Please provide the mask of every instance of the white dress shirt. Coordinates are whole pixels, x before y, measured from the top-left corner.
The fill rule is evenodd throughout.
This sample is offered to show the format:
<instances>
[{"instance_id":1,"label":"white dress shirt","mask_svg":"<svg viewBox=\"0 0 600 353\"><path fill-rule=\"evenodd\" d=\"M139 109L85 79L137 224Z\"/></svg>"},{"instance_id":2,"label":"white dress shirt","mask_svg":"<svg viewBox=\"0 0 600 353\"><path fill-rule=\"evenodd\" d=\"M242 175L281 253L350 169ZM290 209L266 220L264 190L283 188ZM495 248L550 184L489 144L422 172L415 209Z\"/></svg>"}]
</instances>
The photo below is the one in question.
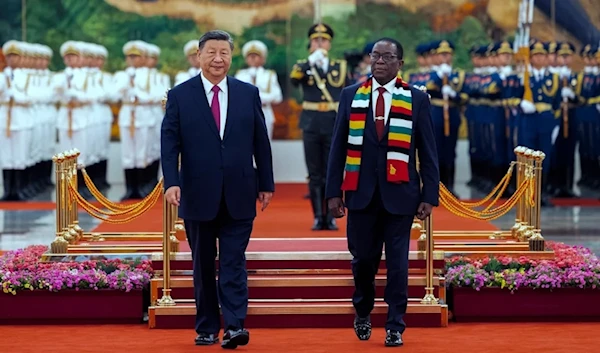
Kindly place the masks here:
<instances>
[{"instance_id":1,"label":"white dress shirt","mask_svg":"<svg viewBox=\"0 0 600 353\"><path fill-rule=\"evenodd\" d=\"M227 77L226 77L216 85L220 88L218 95L219 104L220 108L220 129L219 133L222 139L224 135L225 128L227 117L228 95ZM203 75L203 72L200 73L204 88L207 98L209 106L211 106L213 97L214 94L212 90L214 85Z\"/></svg>"},{"instance_id":2,"label":"white dress shirt","mask_svg":"<svg viewBox=\"0 0 600 353\"><path fill-rule=\"evenodd\" d=\"M536 82L538 82L542 80L544 78L545 74L546 73L544 68L540 69L537 69L533 68L532 71L534 77Z\"/></svg>"},{"instance_id":3,"label":"white dress shirt","mask_svg":"<svg viewBox=\"0 0 600 353\"><path fill-rule=\"evenodd\" d=\"M386 126L389 115L391 109L392 99L392 93L395 87L396 77L383 86L386 90L383 95L384 101L384 124ZM373 78L372 83L372 98L371 106L372 104L373 115L374 119L378 117L375 116L377 100L380 94L378 88L382 86L377 80Z\"/></svg>"}]
</instances>

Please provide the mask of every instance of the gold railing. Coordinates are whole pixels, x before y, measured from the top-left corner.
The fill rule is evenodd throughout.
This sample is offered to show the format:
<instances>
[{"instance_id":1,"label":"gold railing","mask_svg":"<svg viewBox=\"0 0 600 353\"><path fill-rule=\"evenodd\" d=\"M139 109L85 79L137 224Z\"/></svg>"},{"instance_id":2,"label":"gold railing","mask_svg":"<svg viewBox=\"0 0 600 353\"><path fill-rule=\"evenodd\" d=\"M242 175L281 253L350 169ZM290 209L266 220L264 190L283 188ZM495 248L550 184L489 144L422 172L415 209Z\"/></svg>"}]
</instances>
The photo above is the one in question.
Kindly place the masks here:
<instances>
[{"instance_id":1,"label":"gold railing","mask_svg":"<svg viewBox=\"0 0 600 353\"><path fill-rule=\"evenodd\" d=\"M78 211L80 207L93 217L107 223L120 224L127 223L141 216L154 206L162 196L163 180L161 179L154 189L146 198L134 203L121 204L113 202L99 192L83 166L77 163L80 152L75 149L55 155L53 161L55 165L56 185L56 223L55 238L51 245L51 253L58 254L68 253L69 244L75 244L84 238L84 231L79 225ZM180 243L174 235L176 230L182 228L181 224L177 221L177 207L172 207L167 210L170 222L164 224L170 228L169 234L173 234L169 248L178 251ZM86 186L97 201L89 202L78 193L78 173L82 173L82 178ZM88 241L100 241L99 236L95 233Z\"/></svg>"},{"instance_id":2,"label":"gold railing","mask_svg":"<svg viewBox=\"0 0 600 353\"><path fill-rule=\"evenodd\" d=\"M514 150L517 157L516 161L512 162L506 174L502 180L491 193L478 202L464 202L457 199L444 185L440 183L440 204L457 216L474 220L482 220L489 221L497 219L505 215L512 210L516 210L515 222L510 231L513 238L521 242L529 242L529 251L544 251L546 246L541 231L541 210L542 166L545 157L545 153L520 146ZM515 167L517 190L510 198L500 205L496 205L509 184ZM426 238L422 234L418 243L420 251L424 249Z\"/></svg>"}]
</instances>

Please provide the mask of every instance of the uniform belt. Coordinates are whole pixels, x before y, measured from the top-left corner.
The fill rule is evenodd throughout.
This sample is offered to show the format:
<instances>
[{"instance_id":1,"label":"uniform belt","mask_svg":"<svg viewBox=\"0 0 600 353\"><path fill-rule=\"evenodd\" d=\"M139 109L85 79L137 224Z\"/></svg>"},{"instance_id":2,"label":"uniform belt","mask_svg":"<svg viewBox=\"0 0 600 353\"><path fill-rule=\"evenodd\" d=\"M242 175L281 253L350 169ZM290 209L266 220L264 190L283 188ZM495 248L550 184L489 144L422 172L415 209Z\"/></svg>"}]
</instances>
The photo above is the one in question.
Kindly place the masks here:
<instances>
[{"instance_id":1,"label":"uniform belt","mask_svg":"<svg viewBox=\"0 0 600 353\"><path fill-rule=\"evenodd\" d=\"M30 107L31 105L30 103L26 103L10 102L0 102L0 106L4 106L19 107Z\"/></svg>"},{"instance_id":2,"label":"uniform belt","mask_svg":"<svg viewBox=\"0 0 600 353\"><path fill-rule=\"evenodd\" d=\"M439 107L443 107L445 103L444 99L436 98L431 98L430 103L431 101L431 105ZM454 102L450 101L448 101L449 106L452 107L456 106L456 104Z\"/></svg>"},{"instance_id":3,"label":"uniform belt","mask_svg":"<svg viewBox=\"0 0 600 353\"><path fill-rule=\"evenodd\" d=\"M137 102L133 103L129 102L123 102L122 105L126 105L141 106L150 106L159 105L162 103L148 102Z\"/></svg>"},{"instance_id":4,"label":"uniform belt","mask_svg":"<svg viewBox=\"0 0 600 353\"><path fill-rule=\"evenodd\" d=\"M60 106L63 107L73 109L77 108L81 108L89 105L89 103L75 102L71 102L67 103L61 103Z\"/></svg>"},{"instance_id":5,"label":"uniform belt","mask_svg":"<svg viewBox=\"0 0 600 353\"><path fill-rule=\"evenodd\" d=\"M493 100L485 98L480 98L478 99L473 99L469 100L469 104L472 105L490 106L493 107L499 107L504 105L502 101L500 100Z\"/></svg>"},{"instance_id":6,"label":"uniform belt","mask_svg":"<svg viewBox=\"0 0 600 353\"><path fill-rule=\"evenodd\" d=\"M304 101L302 105L303 110L324 112L333 111L337 110L339 103L337 102L332 103L328 102L308 102Z\"/></svg>"},{"instance_id":7,"label":"uniform belt","mask_svg":"<svg viewBox=\"0 0 600 353\"><path fill-rule=\"evenodd\" d=\"M548 103L535 103L536 112L539 113L547 112L548 111L552 111L552 105Z\"/></svg>"},{"instance_id":8,"label":"uniform belt","mask_svg":"<svg viewBox=\"0 0 600 353\"><path fill-rule=\"evenodd\" d=\"M596 97L589 98L587 101L587 104L591 105L594 104L600 104L600 96Z\"/></svg>"}]
</instances>

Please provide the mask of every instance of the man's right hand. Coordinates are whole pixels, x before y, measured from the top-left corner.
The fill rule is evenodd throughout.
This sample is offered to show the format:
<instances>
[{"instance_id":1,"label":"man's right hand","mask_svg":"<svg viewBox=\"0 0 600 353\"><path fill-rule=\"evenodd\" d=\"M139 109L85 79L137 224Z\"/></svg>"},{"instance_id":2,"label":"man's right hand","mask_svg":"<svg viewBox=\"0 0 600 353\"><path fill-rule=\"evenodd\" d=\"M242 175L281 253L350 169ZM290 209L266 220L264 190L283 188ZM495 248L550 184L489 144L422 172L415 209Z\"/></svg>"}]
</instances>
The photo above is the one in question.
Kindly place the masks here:
<instances>
[{"instance_id":1,"label":"man's right hand","mask_svg":"<svg viewBox=\"0 0 600 353\"><path fill-rule=\"evenodd\" d=\"M340 218L344 217L345 213L345 207L342 198L338 197L336 197L328 200L327 205L328 203L328 208L334 218Z\"/></svg>"},{"instance_id":2,"label":"man's right hand","mask_svg":"<svg viewBox=\"0 0 600 353\"><path fill-rule=\"evenodd\" d=\"M180 206L180 203L181 191L179 186L171 186L171 187L167 189L164 196L169 204L177 206Z\"/></svg>"}]
</instances>

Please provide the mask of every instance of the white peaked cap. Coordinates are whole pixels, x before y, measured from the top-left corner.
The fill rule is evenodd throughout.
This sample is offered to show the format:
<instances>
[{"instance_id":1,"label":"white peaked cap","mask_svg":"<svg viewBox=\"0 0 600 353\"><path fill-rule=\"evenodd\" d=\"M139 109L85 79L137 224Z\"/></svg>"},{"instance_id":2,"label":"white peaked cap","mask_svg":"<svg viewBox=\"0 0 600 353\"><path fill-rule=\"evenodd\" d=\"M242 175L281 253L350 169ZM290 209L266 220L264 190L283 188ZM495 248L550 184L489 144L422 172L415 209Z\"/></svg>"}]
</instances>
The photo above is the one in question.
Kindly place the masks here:
<instances>
[{"instance_id":1,"label":"white peaked cap","mask_svg":"<svg viewBox=\"0 0 600 353\"><path fill-rule=\"evenodd\" d=\"M199 40L189 40L184 47L184 55L187 56L196 54L197 51L199 46Z\"/></svg>"},{"instance_id":2,"label":"white peaked cap","mask_svg":"<svg viewBox=\"0 0 600 353\"><path fill-rule=\"evenodd\" d=\"M60 55L63 57L69 54L81 55L81 51L80 47L77 42L73 41L68 41L64 43L63 43L60 48Z\"/></svg>"},{"instance_id":3,"label":"white peaked cap","mask_svg":"<svg viewBox=\"0 0 600 353\"><path fill-rule=\"evenodd\" d=\"M245 57L250 54L257 54L265 58L267 57L268 51L267 46L262 42L258 40L253 40L248 42L243 46L242 51L243 56Z\"/></svg>"}]
</instances>

